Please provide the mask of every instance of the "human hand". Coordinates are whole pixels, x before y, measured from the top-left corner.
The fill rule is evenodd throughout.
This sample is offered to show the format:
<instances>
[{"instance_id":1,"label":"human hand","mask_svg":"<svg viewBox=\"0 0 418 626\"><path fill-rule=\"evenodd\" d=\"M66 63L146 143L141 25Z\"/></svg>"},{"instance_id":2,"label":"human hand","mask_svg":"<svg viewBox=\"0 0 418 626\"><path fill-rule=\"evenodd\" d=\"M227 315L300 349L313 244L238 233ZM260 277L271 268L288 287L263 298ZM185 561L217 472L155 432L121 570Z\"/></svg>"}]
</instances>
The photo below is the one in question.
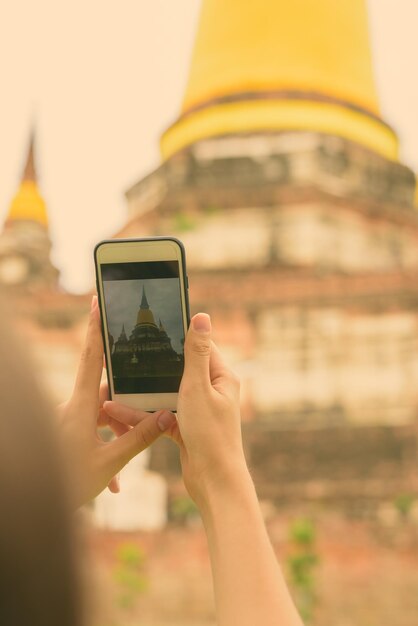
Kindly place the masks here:
<instances>
[{"instance_id":1,"label":"human hand","mask_svg":"<svg viewBox=\"0 0 418 626\"><path fill-rule=\"evenodd\" d=\"M242 443L239 401L239 379L225 364L218 349L211 339L211 325L209 316L202 312L193 317L185 342L185 367L178 398L177 419L165 433L179 445L184 482L189 493L199 506L203 505L210 495L210 491L230 484L243 472L247 472ZM119 405L113 402L104 402L104 408L110 417L132 426L139 422L134 410L124 406L122 411Z\"/></svg>"},{"instance_id":2,"label":"human hand","mask_svg":"<svg viewBox=\"0 0 418 626\"><path fill-rule=\"evenodd\" d=\"M161 435L164 429L169 428L175 421L175 416L165 410L152 413L141 412L141 418L134 427L116 419L119 415L119 404L114 410L114 418L103 410L103 404L108 397L107 383L100 384L103 367L103 346L100 325L100 315L96 296L93 296L86 340L72 396L69 401L59 408L62 418L61 433L64 450L67 454L73 486L73 500L77 507L96 496L108 485L111 491L115 492L119 491L117 475L130 459L147 447ZM97 427L109 425L117 437L109 442L105 442L99 437Z\"/></svg>"}]
</instances>

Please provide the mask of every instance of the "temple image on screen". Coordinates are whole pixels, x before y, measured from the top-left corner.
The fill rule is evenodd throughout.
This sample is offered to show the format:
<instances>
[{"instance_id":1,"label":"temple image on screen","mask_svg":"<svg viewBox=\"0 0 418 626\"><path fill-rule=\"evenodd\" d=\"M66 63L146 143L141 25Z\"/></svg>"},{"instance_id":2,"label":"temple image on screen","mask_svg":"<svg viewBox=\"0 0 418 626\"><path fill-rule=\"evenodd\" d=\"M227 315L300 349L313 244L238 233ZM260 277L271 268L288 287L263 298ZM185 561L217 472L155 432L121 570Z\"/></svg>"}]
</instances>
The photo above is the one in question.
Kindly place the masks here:
<instances>
[{"instance_id":1,"label":"temple image on screen","mask_svg":"<svg viewBox=\"0 0 418 626\"><path fill-rule=\"evenodd\" d=\"M118 380L143 377L155 378L178 377L182 375L184 363L183 353L177 353L172 346L172 343L160 318L157 323L147 298L145 287L143 284L140 304L136 319L136 323L129 337L127 336L124 323L118 338L115 342L113 337L109 335L113 374L116 385Z\"/></svg>"}]
</instances>

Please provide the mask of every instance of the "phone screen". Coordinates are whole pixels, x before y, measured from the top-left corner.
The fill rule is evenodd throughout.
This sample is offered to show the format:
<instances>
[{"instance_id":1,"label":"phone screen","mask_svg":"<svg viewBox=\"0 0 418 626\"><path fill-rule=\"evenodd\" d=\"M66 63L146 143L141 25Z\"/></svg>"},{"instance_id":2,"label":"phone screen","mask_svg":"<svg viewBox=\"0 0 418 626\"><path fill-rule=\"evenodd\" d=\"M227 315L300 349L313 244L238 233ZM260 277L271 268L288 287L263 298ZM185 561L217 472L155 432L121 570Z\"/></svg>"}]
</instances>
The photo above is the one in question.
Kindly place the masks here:
<instances>
[{"instance_id":1,"label":"phone screen","mask_svg":"<svg viewBox=\"0 0 418 626\"><path fill-rule=\"evenodd\" d=\"M101 270L113 382L115 394L126 394L173 393L178 392L184 366L184 330L179 268L178 260L118 263L101 263Z\"/></svg>"}]
</instances>

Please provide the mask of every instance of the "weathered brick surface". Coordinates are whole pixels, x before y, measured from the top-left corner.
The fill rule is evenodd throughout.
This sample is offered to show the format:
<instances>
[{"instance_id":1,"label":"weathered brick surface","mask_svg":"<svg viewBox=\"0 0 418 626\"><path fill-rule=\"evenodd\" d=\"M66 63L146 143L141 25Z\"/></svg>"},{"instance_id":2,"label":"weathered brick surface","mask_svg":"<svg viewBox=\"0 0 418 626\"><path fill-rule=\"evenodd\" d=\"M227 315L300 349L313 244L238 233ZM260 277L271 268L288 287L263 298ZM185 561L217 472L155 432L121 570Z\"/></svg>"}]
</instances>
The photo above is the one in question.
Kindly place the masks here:
<instances>
[{"instance_id":1,"label":"weathered brick surface","mask_svg":"<svg viewBox=\"0 0 418 626\"><path fill-rule=\"evenodd\" d=\"M381 500L392 499L404 492L418 493L417 453L418 449L418 429L414 426L345 428L281 431L251 423L245 426L245 440L251 470L261 498L270 498L279 503L314 499L340 501L344 503L361 500Z\"/></svg>"},{"instance_id":2,"label":"weathered brick surface","mask_svg":"<svg viewBox=\"0 0 418 626\"><path fill-rule=\"evenodd\" d=\"M257 422L244 425L244 443L249 466L260 498L270 500L280 507L310 501L331 501L347 510L356 505L366 503L375 508L379 502L391 500L404 493L418 494L418 428L414 425L391 427L334 428L306 430L282 430ZM153 445L151 468L163 473L171 483L180 473L178 450L169 440L162 440Z\"/></svg>"}]
</instances>

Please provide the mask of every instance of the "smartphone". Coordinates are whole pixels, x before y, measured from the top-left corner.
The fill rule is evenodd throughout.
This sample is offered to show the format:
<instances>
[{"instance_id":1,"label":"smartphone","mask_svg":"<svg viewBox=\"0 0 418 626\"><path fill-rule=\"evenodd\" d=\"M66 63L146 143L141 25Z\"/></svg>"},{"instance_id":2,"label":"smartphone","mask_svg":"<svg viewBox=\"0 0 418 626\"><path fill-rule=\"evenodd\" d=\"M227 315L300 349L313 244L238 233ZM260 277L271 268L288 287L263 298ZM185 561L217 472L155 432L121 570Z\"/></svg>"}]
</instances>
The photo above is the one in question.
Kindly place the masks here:
<instances>
[{"instance_id":1,"label":"smartphone","mask_svg":"<svg viewBox=\"0 0 418 626\"><path fill-rule=\"evenodd\" d=\"M110 398L132 407L152 411L165 408L176 412L178 393L184 367L184 341L190 321L185 253L183 244L178 239L167 237L157 237L144 239L124 239L103 241L97 244L94 251L97 287L101 317Z\"/></svg>"}]
</instances>

